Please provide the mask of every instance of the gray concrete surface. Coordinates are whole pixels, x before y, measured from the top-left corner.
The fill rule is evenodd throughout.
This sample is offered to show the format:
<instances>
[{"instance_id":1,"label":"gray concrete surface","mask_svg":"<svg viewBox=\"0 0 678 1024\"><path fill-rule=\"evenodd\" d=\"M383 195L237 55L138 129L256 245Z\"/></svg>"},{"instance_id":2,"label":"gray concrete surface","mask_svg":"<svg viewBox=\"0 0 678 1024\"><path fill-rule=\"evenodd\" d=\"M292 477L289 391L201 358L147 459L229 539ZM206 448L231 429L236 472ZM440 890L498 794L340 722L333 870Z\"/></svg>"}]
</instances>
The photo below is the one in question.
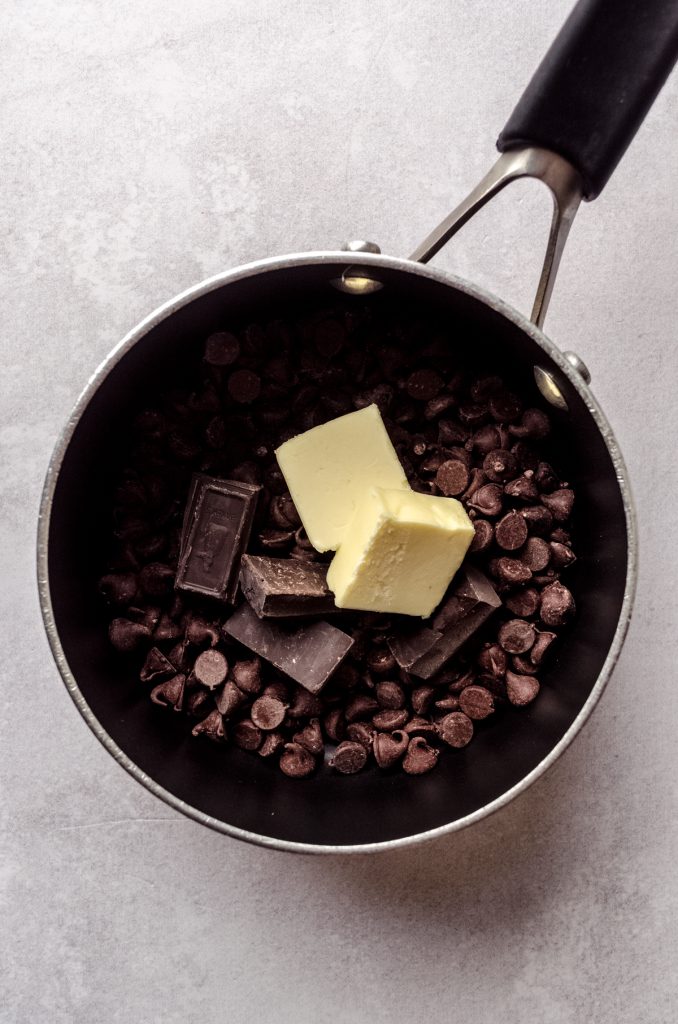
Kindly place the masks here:
<instances>
[{"instance_id":1,"label":"gray concrete surface","mask_svg":"<svg viewBox=\"0 0 678 1024\"><path fill-rule=\"evenodd\" d=\"M671 80L601 200L582 211L572 235L546 329L558 344L581 352L592 370L596 392L618 432L633 477L641 526L642 568L636 615L619 668L591 724L552 772L510 808L447 842L373 858L302 858L249 847L209 832L167 809L118 768L81 721L61 684L43 636L34 582L34 526L42 479L54 440L87 376L124 332L155 305L200 278L261 255L333 246L347 237L374 237L387 253L406 254L491 163L495 135L570 6L569 0L536 4L531 0L350 0L337 6L315 0L177 0L107 3L102 0L5 0L0 64L1 412L0 530L2 651L0 1009L1 1024L248 1024L256 1021L363 1024L397 1021L545 1024L666 1024L676 1019L678 931L676 864L678 483L676 385L678 377L678 212L675 165L678 154L678 77ZM522 308L531 301L549 205L535 185L509 192L441 256L439 264L489 285Z\"/></svg>"}]
</instances>

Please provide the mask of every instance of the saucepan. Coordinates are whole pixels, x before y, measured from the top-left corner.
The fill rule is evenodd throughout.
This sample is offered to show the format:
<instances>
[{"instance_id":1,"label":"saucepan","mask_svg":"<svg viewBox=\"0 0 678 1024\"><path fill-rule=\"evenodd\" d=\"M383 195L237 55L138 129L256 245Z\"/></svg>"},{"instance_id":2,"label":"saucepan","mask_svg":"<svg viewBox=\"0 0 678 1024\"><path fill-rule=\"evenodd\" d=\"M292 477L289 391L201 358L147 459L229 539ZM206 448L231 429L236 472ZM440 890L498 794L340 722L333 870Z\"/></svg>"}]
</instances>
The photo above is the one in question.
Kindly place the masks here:
<instances>
[{"instance_id":1,"label":"saucepan","mask_svg":"<svg viewBox=\"0 0 678 1024\"><path fill-rule=\"evenodd\" d=\"M557 267L577 207L600 193L678 57L678 4L671 0L579 0L498 139L499 158L482 182L409 258L386 257L371 243L350 243L347 248L266 259L217 275L172 299L134 328L106 359L87 384L57 444L46 478L39 519L38 574L42 612L53 654L70 695L93 732L122 767L167 804L224 834L282 850L309 852L366 852L397 847L459 830L507 804L549 768L577 734L601 696L620 651L631 613L636 577L637 535L627 473L611 427L592 393L587 369L578 355L562 351L541 331ZM295 305L355 301L408 304L409 309L443 316L473 337L478 360L487 365L509 358L515 374L552 406L556 447L578 494L579 556L570 578L578 606L577 619L543 679L543 692L529 709L508 711L494 728L481 732L460 758L442 759L436 772L420 777L366 771L349 779L325 770L302 782L281 776L271 765L240 750L187 742L175 719L139 698L138 684L111 654L101 613L92 597L109 536L111 478L126 425L163 368L176 368L210 331L234 321L256 320L263 306L270 317ZM431 268L427 262L473 214L508 183L525 176L541 180L553 195L554 210L542 274L530 319L479 287Z\"/></svg>"}]
</instances>

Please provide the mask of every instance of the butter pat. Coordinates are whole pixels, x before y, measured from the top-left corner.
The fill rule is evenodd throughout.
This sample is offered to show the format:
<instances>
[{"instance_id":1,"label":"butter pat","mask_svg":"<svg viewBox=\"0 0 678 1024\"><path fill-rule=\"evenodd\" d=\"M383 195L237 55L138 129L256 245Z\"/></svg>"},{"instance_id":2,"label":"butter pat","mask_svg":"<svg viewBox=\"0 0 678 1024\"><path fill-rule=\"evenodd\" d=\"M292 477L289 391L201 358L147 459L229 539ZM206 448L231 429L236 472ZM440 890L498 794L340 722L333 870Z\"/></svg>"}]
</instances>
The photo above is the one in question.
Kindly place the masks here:
<instances>
[{"instance_id":1,"label":"butter pat","mask_svg":"<svg viewBox=\"0 0 678 1024\"><path fill-rule=\"evenodd\" d=\"M386 431L377 406L373 404L363 409L340 417L312 429L285 442L276 452L278 462L310 542L319 551L336 550L342 542L348 526L368 488L374 486L410 490L405 473Z\"/></svg>"},{"instance_id":2,"label":"butter pat","mask_svg":"<svg viewBox=\"0 0 678 1024\"><path fill-rule=\"evenodd\" d=\"M459 567L474 536L474 527L460 502L455 499L422 494L409 490L397 490L372 487L366 491L348 527L344 540L329 567L327 581L338 607L428 617L439 604Z\"/></svg>"}]
</instances>

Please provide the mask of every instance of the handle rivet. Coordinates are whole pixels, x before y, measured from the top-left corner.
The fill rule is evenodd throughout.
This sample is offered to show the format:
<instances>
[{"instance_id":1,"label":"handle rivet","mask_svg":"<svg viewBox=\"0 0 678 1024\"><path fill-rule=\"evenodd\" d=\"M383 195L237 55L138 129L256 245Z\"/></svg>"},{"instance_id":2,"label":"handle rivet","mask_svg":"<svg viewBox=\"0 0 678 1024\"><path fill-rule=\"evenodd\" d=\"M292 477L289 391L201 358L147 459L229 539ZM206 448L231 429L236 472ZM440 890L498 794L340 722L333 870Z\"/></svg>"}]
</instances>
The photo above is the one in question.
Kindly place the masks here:
<instances>
[{"instance_id":1,"label":"handle rivet","mask_svg":"<svg viewBox=\"0 0 678 1024\"><path fill-rule=\"evenodd\" d=\"M352 240L342 244L341 251L370 253L377 254L381 254L381 249L377 244L369 241L361 240Z\"/></svg>"},{"instance_id":2,"label":"handle rivet","mask_svg":"<svg viewBox=\"0 0 678 1024\"><path fill-rule=\"evenodd\" d=\"M590 386L591 380L591 375L589 369L579 355L572 351L564 351L564 357L577 372L586 384Z\"/></svg>"}]
</instances>

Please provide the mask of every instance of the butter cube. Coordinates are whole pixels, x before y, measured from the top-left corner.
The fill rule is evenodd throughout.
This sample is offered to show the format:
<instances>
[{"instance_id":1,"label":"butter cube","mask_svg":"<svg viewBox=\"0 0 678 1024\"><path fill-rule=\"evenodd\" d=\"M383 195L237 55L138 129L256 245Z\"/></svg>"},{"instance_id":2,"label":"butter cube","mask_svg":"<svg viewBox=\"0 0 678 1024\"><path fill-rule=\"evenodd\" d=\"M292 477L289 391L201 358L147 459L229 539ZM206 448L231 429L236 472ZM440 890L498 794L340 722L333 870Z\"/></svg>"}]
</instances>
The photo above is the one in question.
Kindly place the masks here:
<instances>
[{"instance_id":1,"label":"butter cube","mask_svg":"<svg viewBox=\"0 0 678 1024\"><path fill-rule=\"evenodd\" d=\"M312 429L285 442L276 452L277 459L310 542L319 551L336 550L342 542L348 525L367 489L372 486L410 489L405 473L386 431L377 406L373 404L361 410L344 415Z\"/></svg>"},{"instance_id":2,"label":"butter cube","mask_svg":"<svg viewBox=\"0 0 678 1024\"><path fill-rule=\"evenodd\" d=\"M474 536L474 527L460 502L452 498L427 495L408 490L397 490L372 487L367 490L350 523L342 543L329 567L327 581L338 607L428 617L439 604L459 567Z\"/></svg>"}]
</instances>

